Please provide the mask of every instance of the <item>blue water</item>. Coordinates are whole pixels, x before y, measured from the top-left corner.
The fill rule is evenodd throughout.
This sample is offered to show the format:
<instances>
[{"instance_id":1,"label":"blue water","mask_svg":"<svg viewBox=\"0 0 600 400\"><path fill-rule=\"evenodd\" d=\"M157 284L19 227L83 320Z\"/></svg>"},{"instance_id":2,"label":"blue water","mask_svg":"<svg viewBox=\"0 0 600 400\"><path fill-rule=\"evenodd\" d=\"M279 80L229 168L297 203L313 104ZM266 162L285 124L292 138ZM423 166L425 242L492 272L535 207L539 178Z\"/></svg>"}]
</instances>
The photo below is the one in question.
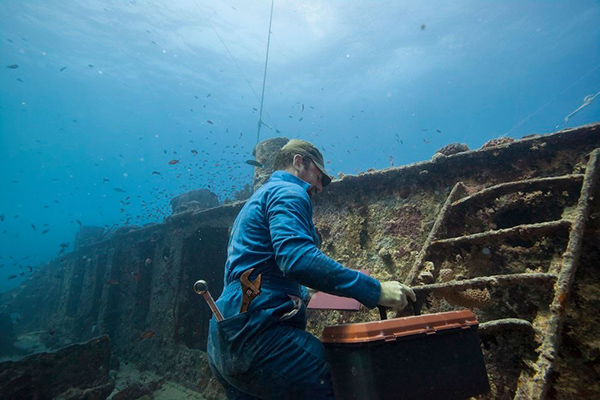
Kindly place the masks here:
<instances>
[{"instance_id":1,"label":"blue water","mask_svg":"<svg viewBox=\"0 0 600 400\"><path fill-rule=\"evenodd\" d=\"M60 243L72 243L80 224L106 226L160 222L170 213L169 199L193 188L209 187L223 201L252 180L252 167L244 163L255 145L271 2L180 0L173 2L143 1L5 1L0 2L0 217L0 291L22 284L34 267L58 254ZM582 105L586 96L600 92L600 3L596 1L456 1L450 2L390 1L275 1L264 107L262 139L279 136L309 140L323 148L330 174L354 174L371 168L380 169L429 159L438 148L452 142L463 142L473 149L502 134L514 138L600 121L600 96L563 123L565 117Z\"/></svg>"}]
</instances>

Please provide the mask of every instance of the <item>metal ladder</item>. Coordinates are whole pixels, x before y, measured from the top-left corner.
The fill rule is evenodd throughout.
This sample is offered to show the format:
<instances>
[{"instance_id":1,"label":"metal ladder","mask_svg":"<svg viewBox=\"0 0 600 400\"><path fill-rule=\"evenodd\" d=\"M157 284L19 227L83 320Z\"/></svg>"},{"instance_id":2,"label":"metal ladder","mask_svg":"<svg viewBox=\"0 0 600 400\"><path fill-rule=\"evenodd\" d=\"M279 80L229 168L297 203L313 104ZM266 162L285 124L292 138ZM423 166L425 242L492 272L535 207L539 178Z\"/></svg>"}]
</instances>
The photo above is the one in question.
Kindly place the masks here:
<instances>
[{"instance_id":1,"label":"metal ladder","mask_svg":"<svg viewBox=\"0 0 600 400\"><path fill-rule=\"evenodd\" d=\"M418 297L416 312L420 312L424 299L431 293L439 292L446 293L459 292L470 289L497 287L504 289L516 284L552 284L553 288L552 300L549 306L550 317L547 324L542 329L542 344L537 348L538 359L533 367L534 373L533 377L521 372L515 398L544 399L549 387L549 380L560 343L560 338L566 311L566 302L571 290L582 245L584 229L590 210L590 200L594 187L598 184L600 149L595 149L590 155L584 175L580 174L522 180L499 184L467 196L465 186L460 182L455 185L446 200L404 283L413 287ZM568 230L568 241L559 267L546 273L519 273L483 276L470 279L419 285L419 276L432 253L438 247L480 243L491 240L499 242L513 237L550 236L564 229ZM442 238L444 229L452 214L459 213L474 207L481 207L501 196L519 192L527 193L552 187L560 187L569 185L581 185L580 193L572 217L538 223L518 225L506 228L459 236ZM508 325L527 325L533 329L529 321L512 318L489 321L485 324Z\"/></svg>"}]
</instances>

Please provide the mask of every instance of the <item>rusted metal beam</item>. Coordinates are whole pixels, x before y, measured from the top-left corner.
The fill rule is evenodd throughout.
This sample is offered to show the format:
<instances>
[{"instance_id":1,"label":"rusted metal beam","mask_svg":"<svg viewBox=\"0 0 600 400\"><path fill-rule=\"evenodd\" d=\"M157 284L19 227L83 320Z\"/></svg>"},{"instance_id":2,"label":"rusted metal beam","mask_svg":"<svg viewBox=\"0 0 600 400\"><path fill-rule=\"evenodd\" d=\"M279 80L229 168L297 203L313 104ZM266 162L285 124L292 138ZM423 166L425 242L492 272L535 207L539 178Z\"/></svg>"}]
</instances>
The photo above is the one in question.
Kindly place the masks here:
<instances>
[{"instance_id":1,"label":"rusted metal beam","mask_svg":"<svg viewBox=\"0 0 600 400\"><path fill-rule=\"evenodd\" d=\"M507 331L512 331L516 330L532 332L532 334L535 330L531 322L523 319L513 318L507 318L503 319L500 319L489 321L479 324L478 330L481 334L485 334L492 335L498 332Z\"/></svg>"},{"instance_id":2,"label":"rusted metal beam","mask_svg":"<svg viewBox=\"0 0 600 400\"><path fill-rule=\"evenodd\" d=\"M557 275L549 273L519 273L517 274L511 274L487 276L463 280L417 286L412 287L417 298L417 302L413 305L412 310L416 315L420 314L421 308L426 302L429 294L435 292L440 292L444 293L453 292L460 292L467 289L476 288L506 287L521 284L529 285L552 284L557 279Z\"/></svg>"},{"instance_id":3,"label":"rusted metal beam","mask_svg":"<svg viewBox=\"0 0 600 400\"><path fill-rule=\"evenodd\" d=\"M555 177L537 178L504 183L492 186L466 197L460 199L452 203L452 208L461 208L469 205L474 202L480 202L495 198L509 193L513 193L519 191L529 191L545 189L552 185L566 185L572 183L581 183L584 177L584 174L571 174L562 176Z\"/></svg>"},{"instance_id":4,"label":"rusted metal beam","mask_svg":"<svg viewBox=\"0 0 600 400\"><path fill-rule=\"evenodd\" d=\"M523 236L542 235L560 229L568 229L571 225L571 221L562 219L562 220L555 221L533 224L527 224L519 225L509 228L497 230L493 230L480 233L433 241L430 246L448 246L465 243L476 243L502 239L513 236Z\"/></svg>"},{"instance_id":5,"label":"rusted metal beam","mask_svg":"<svg viewBox=\"0 0 600 400\"><path fill-rule=\"evenodd\" d=\"M556 281L557 275L549 273L520 273L516 274L495 275L475 278L464 280L418 286L414 286L413 289L418 296L441 290L454 290L458 291L473 288L508 286L519 284L534 284L542 282Z\"/></svg>"},{"instance_id":6,"label":"rusted metal beam","mask_svg":"<svg viewBox=\"0 0 600 400\"><path fill-rule=\"evenodd\" d=\"M405 280L405 284L409 285L409 286L414 284L421 268L422 268L425 259L429 254L429 249L434 238L437 237L439 230L445 221L452 202L456 200L465 190L465 188L462 182L457 182L454 186L441 209L431 230L419 253L418 254L408 275Z\"/></svg>"}]
</instances>

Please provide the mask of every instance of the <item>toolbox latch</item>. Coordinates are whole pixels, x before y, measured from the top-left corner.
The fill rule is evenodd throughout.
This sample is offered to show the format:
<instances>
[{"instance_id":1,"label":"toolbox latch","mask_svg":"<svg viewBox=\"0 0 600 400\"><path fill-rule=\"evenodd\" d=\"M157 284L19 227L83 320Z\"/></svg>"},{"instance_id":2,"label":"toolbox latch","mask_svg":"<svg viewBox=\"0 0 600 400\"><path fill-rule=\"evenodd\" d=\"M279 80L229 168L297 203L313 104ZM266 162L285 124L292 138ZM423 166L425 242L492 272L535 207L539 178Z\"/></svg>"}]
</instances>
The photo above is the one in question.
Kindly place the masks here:
<instances>
[{"instance_id":1,"label":"toolbox latch","mask_svg":"<svg viewBox=\"0 0 600 400\"><path fill-rule=\"evenodd\" d=\"M427 335L431 335L436 333L437 332L436 329L428 325L427 325L425 326L424 327L424 333Z\"/></svg>"},{"instance_id":2,"label":"toolbox latch","mask_svg":"<svg viewBox=\"0 0 600 400\"><path fill-rule=\"evenodd\" d=\"M384 337L384 341L387 342L391 342L396 340L397 339L396 335L392 335L394 334L390 335L385 335Z\"/></svg>"}]
</instances>

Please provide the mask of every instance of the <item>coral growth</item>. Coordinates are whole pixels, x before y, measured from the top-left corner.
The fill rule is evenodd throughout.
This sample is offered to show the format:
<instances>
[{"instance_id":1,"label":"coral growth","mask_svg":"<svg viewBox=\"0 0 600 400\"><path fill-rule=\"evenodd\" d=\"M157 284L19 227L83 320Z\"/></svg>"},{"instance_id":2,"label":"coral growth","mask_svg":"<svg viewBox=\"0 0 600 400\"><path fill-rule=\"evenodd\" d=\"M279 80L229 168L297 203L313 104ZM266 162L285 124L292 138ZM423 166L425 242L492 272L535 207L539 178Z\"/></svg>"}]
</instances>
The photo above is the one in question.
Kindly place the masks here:
<instances>
[{"instance_id":1,"label":"coral growth","mask_svg":"<svg viewBox=\"0 0 600 400\"><path fill-rule=\"evenodd\" d=\"M444 146L436 151L436 154L441 154L445 156L447 156L463 152L469 151L469 146L463 143L451 143L445 146Z\"/></svg>"},{"instance_id":2,"label":"coral growth","mask_svg":"<svg viewBox=\"0 0 600 400\"><path fill-rule=\"evenodd\" d=\"M499 137L501 138L497 138L490 140L484 144L481 148L481 149L485 149L502 145L514 142L515 140L511 138L507 137Z\"/></svg>"},{"instance_id":3,"label":"coral growth","mask_svg":"<svg viewBox=\"0 0 600 400\"><path fill-rule=\"evenodd\" d=\"M420 210L413 206L407 206L400 209L395 218L388 220L385 224L384 230L386 234L394 236L410 237L415 238L420 236L422 232L422 226L423 216Z\"/></svg>"},{"instance_id":4,"label":"coral growth","mask_svg":"<svg viewBox=\"0 0 600 400\"><path fill-rule=\"evenodd\" d=\"M491 300L491 296L489 292L486 288L481 289L468 289L461 291L456 291L452 289L447 289L441 290L437 293L444 298L451 305L459 307L472 308L483 308L489 305ZM440 271L440 281L444 283L452 281L455 276L453 271L449 269L444 269Z\"/></svg>"}]
</instances>

